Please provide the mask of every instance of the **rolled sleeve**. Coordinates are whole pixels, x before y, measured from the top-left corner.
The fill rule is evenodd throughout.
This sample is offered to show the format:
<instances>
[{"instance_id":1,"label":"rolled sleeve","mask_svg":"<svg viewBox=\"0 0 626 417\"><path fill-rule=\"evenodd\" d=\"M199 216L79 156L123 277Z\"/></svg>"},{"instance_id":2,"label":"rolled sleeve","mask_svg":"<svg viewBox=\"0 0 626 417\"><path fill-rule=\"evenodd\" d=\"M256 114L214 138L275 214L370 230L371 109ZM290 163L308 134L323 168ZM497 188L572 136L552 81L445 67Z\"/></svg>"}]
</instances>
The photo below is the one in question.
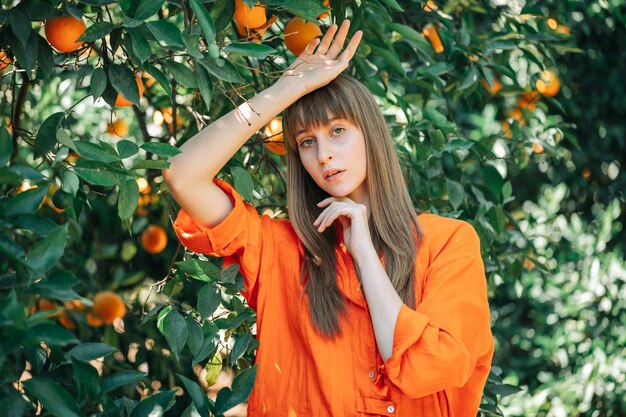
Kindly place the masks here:
<instances>
[{"instance_id":1,"label":"rolled sleeve","mask_svg":"<svg viewBox=\"0 0 626 417\"><path fill-rule=\"evenodd\" d=\"M405 305L400 310L395 327L392 354L379 369L387 382L392 384L410 397L419 398L448 388L464 386L472 375L478 359L491 349L492 342L485 276L478 239L472 227L467 224L449 240L448 246L441 251L426 272L426 284L422 301L415 311Z\"/></svg>"},{"instance_id":2,"label":"rolled sleeve","mask_svg":"<svg viewBox=\"0 0 626 417\"><path fill-rule=\"evenodd\" d=\"M261 233L263 220L252 205L245 203L235 189L223 180L215 179L214 183L231 199L234 207L224 220L212 227L196 221L183 208L179 212L173 226L175 232L183 245L193 251L215 257L224 257L224 267L237 262L240 267L240 271L244 277L244 295L251 307L255 308L258 278L260 274L264 247L270 247L264 243L263 239L271 239L271 233ZM269 223L265 225L269 227Z\"/></svg>"}]
</instances>

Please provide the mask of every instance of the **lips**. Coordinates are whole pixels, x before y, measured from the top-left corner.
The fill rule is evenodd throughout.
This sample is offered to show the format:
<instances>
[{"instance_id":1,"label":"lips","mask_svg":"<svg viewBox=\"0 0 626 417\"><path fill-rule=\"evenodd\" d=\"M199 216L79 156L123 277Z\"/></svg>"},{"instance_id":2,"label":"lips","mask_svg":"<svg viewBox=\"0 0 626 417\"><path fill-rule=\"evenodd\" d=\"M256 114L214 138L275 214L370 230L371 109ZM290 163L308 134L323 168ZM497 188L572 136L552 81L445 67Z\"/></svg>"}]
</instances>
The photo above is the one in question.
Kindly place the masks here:
<instances>
[{"instance_id":1,"label":"lips","mask_svg":"<svg viewBox=\"0 0 626 417\"><path fill-rule=\"evenodd\" d=\"M344 172L344 170L336 169L332 169L324 172L323 175L324 179L328 179L339 173Z\"/></svg>"}]
</instances>

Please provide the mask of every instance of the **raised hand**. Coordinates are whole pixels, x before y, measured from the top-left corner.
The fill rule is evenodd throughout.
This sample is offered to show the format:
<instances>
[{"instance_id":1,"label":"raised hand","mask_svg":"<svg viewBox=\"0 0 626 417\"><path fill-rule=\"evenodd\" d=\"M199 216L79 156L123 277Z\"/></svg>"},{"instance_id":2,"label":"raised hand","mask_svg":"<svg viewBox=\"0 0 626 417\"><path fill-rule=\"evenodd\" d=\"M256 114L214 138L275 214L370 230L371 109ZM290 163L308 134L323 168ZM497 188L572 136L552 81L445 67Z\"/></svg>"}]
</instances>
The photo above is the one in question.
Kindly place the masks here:
<instances>
[{"instance_id":1,"label":"raised hand","mask_svg":"<svg viewBox=\"0 0 626 417\"><path fill-rule=\"evenodd\" d=\"M344 20L339 28L335 24L331 25L321 40L317 38L311 41L300 55L283 74L280 80L297 83L304 88L305 94L327 84L339 75L342 71L346 69L356 50L362 37L362 31L357 31L341 54L346 39L350 24L350 20Z\"/></svg>"},{"instance_id":2,"label":"raised hand","mask_svg":"<svg viewBox=\"0 0 626 417\"><path fill-rule=\"evenodd\" d=\"M320 207L325 207L313 224L320 233L330 226L335 221L339 221L342 227L344 242L348 251L356 259L373 248L368 222L367 206L358 203L347 197L338 198L336 197L329 197L316 204Z\"/></svg>"}]
</instances>

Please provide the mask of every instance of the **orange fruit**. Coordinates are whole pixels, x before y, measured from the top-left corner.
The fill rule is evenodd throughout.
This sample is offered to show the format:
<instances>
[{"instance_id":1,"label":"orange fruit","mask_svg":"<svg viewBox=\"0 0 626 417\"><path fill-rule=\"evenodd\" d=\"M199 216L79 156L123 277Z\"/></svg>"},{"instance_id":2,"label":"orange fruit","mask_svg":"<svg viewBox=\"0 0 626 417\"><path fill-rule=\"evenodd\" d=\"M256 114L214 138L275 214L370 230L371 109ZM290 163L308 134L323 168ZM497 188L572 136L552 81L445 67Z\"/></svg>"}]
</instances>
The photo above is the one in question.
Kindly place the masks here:
<instances>
[{"instance_id":1,"label":"orange fruit","mask_svg":"<svg viewBox=\"0 0 626 417\"><path fill-rule=\"evenodd\" d=\"M432 0L428 0L426 4L422 5L423 10L427 12L431 12L437 10L438 8L438 7Z\"/></svg>"},{"instance_id":2,"label":"orange fruit","mask_svg":"<svg viewBox=\"0 0 626 417\"><path fill-rule=\"evenodd\" d=\"M310 42L317 37L321 36L322 34L320 26L313 22L306 22L300 17L293 17L286 25L284 31L284 37L286 46L294 55L299 56Z\"/></svg>"},{"instance_id":3,"label":"orange fruit","mask_svg":"<svg viewBox=\"0 0 626 417\"><path fill-rule=\"evenodd\" d=\"M318 16L318 19L323 19L328 16L330 15L330 10L325 12L324 12ZM324 0L323 5L324 6L330 9L330 5L329 1L331 0Z\"/></svg>"},{"instance_id":4,"label":"orange fruit","mask_svg":"<svg viewBox=\"0 0 626 417\"><path fill-rule=\"evenodd\" d=\"M97 316L90 312L89 311L86 315L86 319L88 326L93 327L99 327L103 325L104 321L97 317Z\"/></svg>"},{"instance_id":5,"label":"orange fruit","mask_svg":"<svg viewBox=\"0 0 626 417\"><path fill-rule=\"evenodd\" d=\"M149 73L144 71L143 73L142 71L142 75L145 79L145 85L147 88L151 88L157 82L155 78L150 75Z\"/></svg>"},{"instance_id":6,"label":"orange fruit","mask_svg":"<svg viewBox=\"0 0 626 417\"><path fill-rule=\"evenodd\" d=\"M544 151L544 146L538 143L533 143L531 146L532 149L534 153L539 154L543 153Z\"/></svg>"},{"instance_id":7,"label":"orange fruit","mask_svg":"<svg viewBox=\"0 0 626 417\"><path fill-rule=\"evenodd\" d=\"M111 123L107 124L107 133L113 136L122 137L126 136L129 128L128 125L124 119L118 119Z\"/></svg>"},{"instance_id":8,"label":"orange fruit","mask_svg":"<svg viewBox=\"0 0 626 417\"><path fill-rule=\"evenodd\" d=\"M276 154L281 155L285 155L287 152L284 142L282 127L282 117L276 117L271 120L269 124L265 126L264 133L266 137L265 144L268 150Z\"/></svg>"},{"instance_id":9,"label":"orange fruit","mask_svg":"<svg viewBox=\"0 0 626 417\"><path fill-rule=\"evenodd\" d=\"M253 28L247 29L236 21L235 22L235 27L239 35L249 38L255 41L260 41L265 33L265 29L259 29Z\"/></svg>"},{"instance_id":10,"label":"orange fruit","mask_svg":"<svg viewBox=\"0 0 626 417\"><path fill-rule=\"evenodd\" d=\"M74 151L71 151L69 155L67 156L66 161L70 164L75 164L77 159L81 156L80 155Z\"/></svg>"},{"instance_id":11,"label":"orange fruit","mask_svg":"<svg viewBox=\"0 0 626 417\"><path fill-rule=\"evenodd\" d=\"M73 330L77 328L74 322L66 312L61 312L59 315L58 320L60 324L64 327L69 330Z\"/></svg>"},{"instance_id":12,"label":"orange fruit","mask_svg":"<svg viewBox=\"0 0 626 417\"><path fill-rule=\"evenodd\" d=\"M444 51L444 48L440 38L434 25L432 24L427 24L422 31L422 35L428 39L436 53L440 53Z\"/></svg>"},{"instance_id":13,"label":"orange fruit","mask_svg":"<svg viewBox=\"0 0 626 417\"><path fill-rule=\"evenodd\" d=\"M536 104L539 99L539 94L535 91L530 92L526 92L521 95L519 100L517 104L517 108L520 109L525 108L533 112L536 108Z\"/></svg>"},{"instance_id":14,"label":"orange fruit","mask_svg":"<svg viewBox=\"0 0 626 417\"><path fill-rule=\"evenodd\" d=\"M502 120L500 123L503 135L507 138L510 139L512 138L512 131L510 125L507 121Z\"/></svg>"},{"instance_id":15,"label":"orange fruit","mask_svg":"<svg viewBox=\"0 0 626 417\"><path fill-rule=\"evenodd\" d=\"M556 96L560 89L560 81L556 73L549 70L545 70L539 74L540 79L536 81L535 87L542 95L550 97Z\"/></svg>"},{"instance_id":16,"label":"orange fruit","mask_svg":"<svg viewBox=\"0 0 626 417\"><path fill-rule=\"evenodd\" d=\"M260 27L267 21L265 6L260 6L256 5L251 8L241 0L235 0L235 10L233 18L240 27L244 29L251 29ZM259 0L256 4L260 4Z\"/></svg>"},{"instance_id":17,"label":"orange fruit","mask_svg":"<svg viewBox=\"0 0 626 417\"><path fill-rule=\"evenodd\" d=\"M591 176L591 172L588 168L584 168L582 172L582 176L586 179L590 177Z\"/></svg>"},{"instance_id":18,"label":"orange fruit","mask_svg":"<svg viewBox=\"0 0 626 417\"><path fill-rule=\"evenodd\" d=\"M85 311L85 307L83 303L81 301L77 300L69 300L71 301L66 301L65 300L64 305L67 311Z\"/></svg>"},{"instance_id":19,"label":"orange fruit","mask_svg":"<svg viewBox=\"0 0 626 417\"><path fill-rule=\"evenodd\" d=\"M4 50L0 50L0 74L12 61L12 60Z\"/></svg>"},{"instance_id":20,"label":"orange fruit","mask_svg":"<svg viewBox=\"0 0 626 417\"><path fill-rule=\"evenodd\" d=\"M143 178L138 178L137 177L136 182L138 186L140 194L146 194L150 193L151 189L148 180L142 177Z\"/></svg>"},{"instance_id":21,"label":"orange fruit","mask_svg":"<svg viewBox=\"0 0 626 417\"><path fill-rule=\"evenodd\" d=\"M116 106L131 106L134 104L133 103L129 101L120 94L118 94L116 98L115 105ZM144 85L142 80L141 77L137 76L135 78L138 88L139 95L140 99L143 95L144 91Z\"/></svg>"},{"instance_id":22,"label":"orange fruit","mask_svg":"<svg viewBox=\"0 0 626 417\"><path fill-rule=\"evenodd\" d=\"M80 48L84 43L77 41L84 32L86 28L86 25L82 19L78 19L72 16L66 16L47 20L45 24L45 35L50 45L61 52L72 52Z\"/></svg>"},{"instance_id":23,"label":"orange fruit","mask_svg":"<svg viewBox=\"0 0 626 417\"><path fill-rule=\"evenodd\" d=\"M526 125L526 121L521 109L517 108L516 108L510 112L509 116L510 118L518 121L518 122L521 126L525 126Z\"/></svg>"},{"instance_id":24,"label":"orange fruit","mask_svg":"<svg viewBox=\"0 0 626 417\"><path fill-rule=\"evenodd\" d=\"M142 246L146 252L153 254L157 254L163 251L167 245L168 238L164 228L162 226L151 224L142 232L140 240Z\"/></svg>"},{"instance_id":25,"label":"orange fruit","mask_svg":"<svg viewBox=\"0 0 626 417\"><path fill-rule=\"evenodd\" d=\"M8 116L5 116L5 124L10 135L11 134L13 133L13 132L11 120ZM1 69L0 71L1 73Z\"/></svg>"},{"instance_id":26,"label":"orange fruit","mask_svg":"<svg viewBox=\"0 0 626 417\"><path fill-rule=\"evenodd\" d=\"M57 304L50 300L43 298L39 298L36 303L36 311L48 311L56 309L59 307ZM54 317L60 315L60 312L58 312L54 314L49 317Z\"/></svg>"},{"instance_id":27,"label":"orange fruit","mask_svg":"<svg viewBox=\"0 0 626 417\"><path fill-rule=\"evenodd\" d=\"M491 95L494 95L500 91L503 85L502 84L498 79L494 79L493 85L493 89L486 80L481 80L481 83L484 89L488 91Z\"/></svg>"},{"instance_id":28,"label":"orange fruit","mask_svg":"<svg viewBox=\"0 0 626 417\"><path fill-rule=\"evenodd\" d=\"M115 319L123 317L126 312L126 305L119 295L112 291L102 291L97 293L94 299L94 303L92 311L97 317L106 323L112 323Z\"/></svg>"}]
</instances>

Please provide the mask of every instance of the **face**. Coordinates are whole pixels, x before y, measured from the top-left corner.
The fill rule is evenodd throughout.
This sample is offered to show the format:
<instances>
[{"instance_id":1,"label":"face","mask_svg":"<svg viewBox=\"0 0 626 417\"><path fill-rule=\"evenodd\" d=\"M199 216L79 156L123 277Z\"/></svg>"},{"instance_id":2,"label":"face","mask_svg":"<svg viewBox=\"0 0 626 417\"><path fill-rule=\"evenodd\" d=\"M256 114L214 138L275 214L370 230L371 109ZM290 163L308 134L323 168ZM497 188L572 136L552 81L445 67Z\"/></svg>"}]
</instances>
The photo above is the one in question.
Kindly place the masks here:
<instances>
[{"instance_id":1,"label":"face","mask_svg":"<svg viewBox=\"0 0 626 417\"><path fill-rule=\"evenodd\" d=\"M300 159L307 172L322 189L332 196L337 197L348 197L357 202L364 203L368 201L366 178L367 163L365 141L363 134L359 128L348 120L341 118L332 118L326 125L319 127L299 130L295 136L295 142L299 152Z\"/></svg>"}]
</instances>

